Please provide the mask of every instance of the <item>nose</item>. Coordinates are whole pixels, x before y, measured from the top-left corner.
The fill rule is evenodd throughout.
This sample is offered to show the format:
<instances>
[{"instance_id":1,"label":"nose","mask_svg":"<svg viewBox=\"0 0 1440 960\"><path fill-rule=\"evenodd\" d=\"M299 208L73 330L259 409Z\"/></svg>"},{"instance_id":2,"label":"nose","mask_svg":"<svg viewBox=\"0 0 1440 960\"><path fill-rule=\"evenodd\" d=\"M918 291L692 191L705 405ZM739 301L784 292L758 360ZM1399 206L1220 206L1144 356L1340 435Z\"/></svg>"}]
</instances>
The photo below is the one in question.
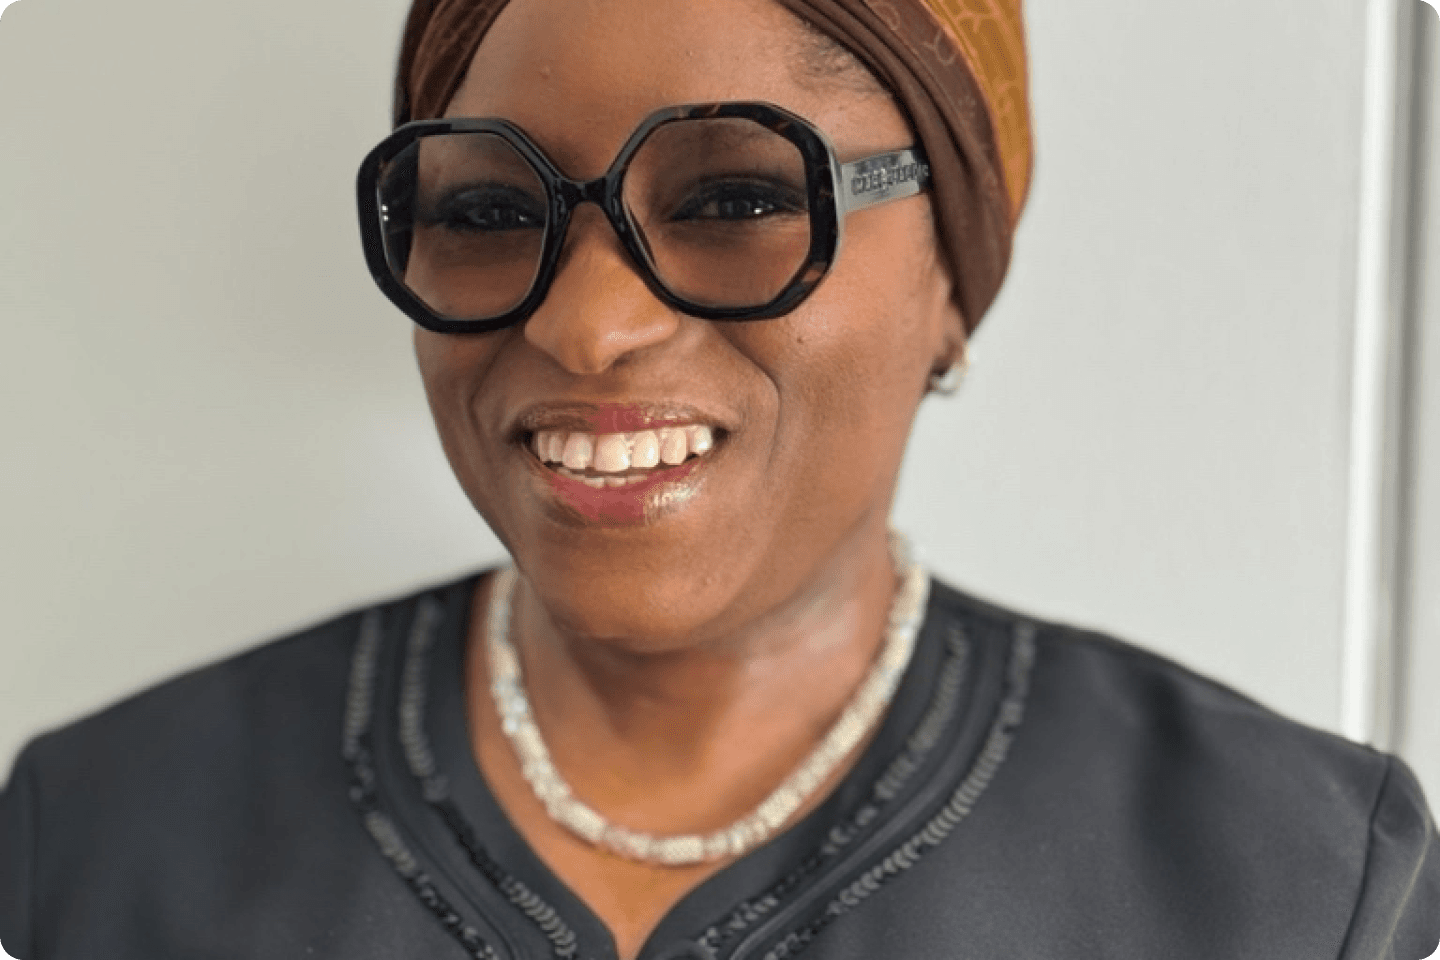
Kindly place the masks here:
<instances>
[{"instance_id":1,"label":"nose","mask_svg":"<svg viewBox=\"0 0 1440 960\"><path fill-rule=\"evenodd\" d=\"M681 321L673 310L656 298L637 271L601 210L592 204L585 204L573 217L553 281L541 305L523 325L526 341L552 357L562 368L578 376L603 374L628 357L663 342L675 334Z\"/></svg>"}]
</instances>

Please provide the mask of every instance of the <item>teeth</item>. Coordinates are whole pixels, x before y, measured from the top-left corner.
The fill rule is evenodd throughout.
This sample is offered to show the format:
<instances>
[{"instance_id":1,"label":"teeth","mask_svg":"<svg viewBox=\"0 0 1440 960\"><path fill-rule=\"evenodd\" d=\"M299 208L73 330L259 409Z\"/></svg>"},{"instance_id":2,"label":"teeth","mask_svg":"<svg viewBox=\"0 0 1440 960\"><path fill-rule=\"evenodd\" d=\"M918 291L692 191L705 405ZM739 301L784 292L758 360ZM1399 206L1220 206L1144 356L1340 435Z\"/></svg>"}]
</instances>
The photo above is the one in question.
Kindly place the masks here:
<instances>
[{"instance_id":1,"label":"teeth","mask_svg":"<svg viewBox=\"0 0 1440 960\"><path fill-rule=\"evenodd\" d=\"M697 425L686 428L689 438L689 451L701 456L706 453L713 447L713 435L709 426Z\"/></svg>"},{"instance_id":2,"label":"teeth","mask_svg":"<svg viewBox=\"0 0 1440 960\"><path fill-rule=\"evenodd\" d=\"M543 462L550 463L557 463L563 461L563 451L565 434L553 431L541 431L536 433L533 442L533 449L538 458Z\"/></svg>"},{"instance_id":3,"label":"teeth","mask_svg":"<svg viewBox=\"0 0 1440 960\"><path fill-rule=\"evenodd\" d=\"M631 456L626 434L607 434L598 436L592 465L595 471L603 473L619 473L628 470L631 464Z\"/></svg>"},{"instance_id":4,"label":"teeth","mask_svg":"<svg viewBox=\"0 0 1440 960\"><path fill-rule=\"evenodd\" d=\"M708 453L714 446L713 429L703 425L668 427L631 433L594 435L580 432L538 431L532 441L532 450L543 463L561 466L560 473L587 481L600 480L590 486L604 486L608 479L611 486L620 486L634 478L590 478L583 475L585 471L606 474L623 474L631 470L649 470L661 465L674 466L682 464L692 454L699 456Z\"/></svg>"},{"instance_id":5,"label":"teeth","mask_svg":"<svg viewBox=\"0 0 1440 960\"><path fill-rule=\"evenodd\" d=\"M678 465L684 462L688 455L688 432L683 428L662 428L658 435L660 459L668 465Z\"/></svg>"},{"instance_id":6,"label":"teeth","mask_svg":"<svg viewBox=\"0 0 1440 960\"><path fill-rule=\"evenodd\" d=\"M582 471L588 469L591 465L593 453L593 443L590 435L582 433L573 433L566 439L563 449L562 463L568 468L575 471Z\"/></svg>"},{"instance_id":7,"label":"teeth","mask_svg":"<svg viewBox=\"0 0 1440 960\"><path fill-rule=\"evenodd\" d=\"M594 488L615 487L628 486L644 478L636 475L612 476L593 476L572 471L562 466L555 467L558 473L565 477L582 482Z\"/></svg>"},{"instance_id":8,"label":"teeth","mask_svg":"<svg viewBox=\"0 0 1440 960\"><path fill-rule=\"evenodd\" d=\"M661 459L659 439L654 431L643 431L634 435L633 445L630 452L630 467L638 469L649 469L657 466Z\"/></svg>"}]
</instances>

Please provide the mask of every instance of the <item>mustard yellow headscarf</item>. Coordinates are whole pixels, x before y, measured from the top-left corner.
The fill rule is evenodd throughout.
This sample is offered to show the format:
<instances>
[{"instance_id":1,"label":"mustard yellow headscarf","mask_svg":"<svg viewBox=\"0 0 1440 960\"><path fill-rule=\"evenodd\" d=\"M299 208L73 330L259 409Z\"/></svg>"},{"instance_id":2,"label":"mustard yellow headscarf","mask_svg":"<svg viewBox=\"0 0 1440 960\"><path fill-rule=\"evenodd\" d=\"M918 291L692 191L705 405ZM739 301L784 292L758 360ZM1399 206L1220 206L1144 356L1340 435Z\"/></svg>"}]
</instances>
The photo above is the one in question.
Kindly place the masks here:
<instances>
[{"instance_id":1,"label":"mustard yellow headscarf","mask_svg":"<svg viewBox=\"0 0 1440 960\"><path fill-rule=\"evenodd\" d=\"M932 172L932 195L940 234L956 286L956 301L972 333L997 296L1010 261L1014 233L1029 190L1033 166L1027 63L1021 0L778 0L781 4L852 51L897 95L926 151ZM394 124L441 116L461 83L482 37L507 0L414 0L405 30L397 76Z\"/></svg>"}]
</instances>

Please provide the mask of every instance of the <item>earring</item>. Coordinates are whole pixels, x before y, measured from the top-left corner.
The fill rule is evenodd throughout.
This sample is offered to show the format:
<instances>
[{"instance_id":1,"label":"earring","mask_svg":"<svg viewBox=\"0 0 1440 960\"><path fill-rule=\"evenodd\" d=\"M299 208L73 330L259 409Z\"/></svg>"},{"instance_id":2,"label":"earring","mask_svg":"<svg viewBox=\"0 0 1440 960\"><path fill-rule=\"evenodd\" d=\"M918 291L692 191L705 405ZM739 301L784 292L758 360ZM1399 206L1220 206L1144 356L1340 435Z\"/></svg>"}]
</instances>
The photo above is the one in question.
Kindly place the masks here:
<instances>
[{"instance_id":1,"label":"earring","mask_svg":"<svg viewBox=\"0 0 1440 960\"><path fill-rule=\"evenodd\" d=\"M952 396L957 393L969 369L969 357L968 352L942 372L932 372L929 379L929 391L943 396Z\"/></svg>"}]
</instances>

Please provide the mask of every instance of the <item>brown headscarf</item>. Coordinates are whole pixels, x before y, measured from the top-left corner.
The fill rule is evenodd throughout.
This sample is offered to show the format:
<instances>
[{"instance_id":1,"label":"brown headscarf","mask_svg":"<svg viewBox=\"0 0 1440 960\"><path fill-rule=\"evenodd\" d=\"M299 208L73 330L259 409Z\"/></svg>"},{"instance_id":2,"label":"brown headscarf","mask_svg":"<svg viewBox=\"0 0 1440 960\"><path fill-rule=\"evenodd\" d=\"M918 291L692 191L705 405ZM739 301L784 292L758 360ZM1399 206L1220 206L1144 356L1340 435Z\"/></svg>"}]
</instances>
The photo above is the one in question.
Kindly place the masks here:
<instances>
[{"instance_id":1,"label":"brown headscarf","mask_svg":"<svg viewBox=\"0 0 1440 960\"><path fill-rule=\"evenodd\" d=\"M1015 228L1028 194L1033 164L1026 55L1021 0L778 0L781 4L849 49L889 86L907 112L932 166L932 194L941 236L956 285L956 300L971 333L997 296L1009 264ZM462 81L480 41L506 0L414 0L405 30L397 78L394 111L394 124L441 116Z\"/></svg>"}]
</instances>

